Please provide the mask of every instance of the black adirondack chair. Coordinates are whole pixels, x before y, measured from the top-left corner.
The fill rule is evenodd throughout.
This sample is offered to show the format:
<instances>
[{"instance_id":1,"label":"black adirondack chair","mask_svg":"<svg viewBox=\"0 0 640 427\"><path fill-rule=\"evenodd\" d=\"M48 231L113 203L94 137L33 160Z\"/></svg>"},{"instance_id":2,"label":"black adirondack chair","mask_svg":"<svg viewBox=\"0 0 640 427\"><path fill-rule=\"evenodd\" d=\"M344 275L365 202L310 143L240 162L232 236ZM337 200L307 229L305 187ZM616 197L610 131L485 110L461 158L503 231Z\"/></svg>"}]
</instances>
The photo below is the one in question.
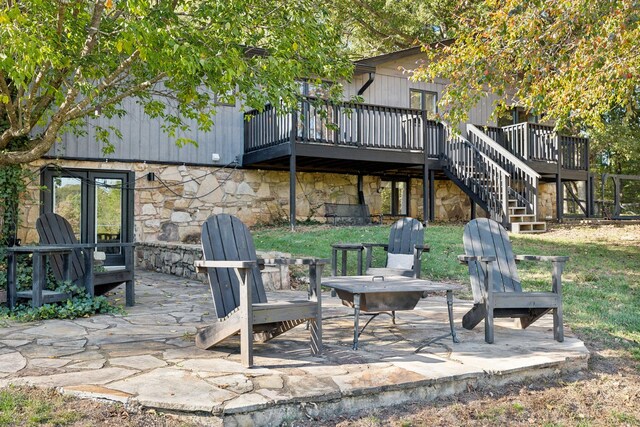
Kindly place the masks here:
<instances>
[{"instance_id":1,"label":"black adirondack chair","mask_svg":"<svg viewBox=\"0 0 640 427\"><path fill-rule=\"evenodd\" d=\"M124 283L126 285L125 296L127 306L133 306L135 302L133 253L133 243L117 243L103 244L79 243L76 238L71 226L67 220L59 215L49 212L41 215L36 222L36 226L40 239L40 244L69 246L74 250L69 260L70 266L70 280L74 283L83 286L90 295L101 295ZM124 254L125 264L121 266L110 266L107 271L95 271L93 255L95 248L109 248L121 248ZM56 279L63 280L64 273L63 256L53 254L50 258L50 264Z\"/></svg>"},{"instance_id":2,"label":"black adirondack chair","mask_svg":"<svg viewBox=\"0 0 640 427\"><path fill-rule=\"evenodd\" d=\"M519 320L519 325L523 330L549 311L553 311L553 324L554 338L561 343L564 339L562 317L562 296L561 275L568 256L536 256L528 255L514 256L506 230L499 224L491 219L481 218L470 221L465 227L463 238L465 254L458 257L461 263L468 264L472 291L474 298L474 307L463 316L463 328L472 329L484 319L485 323L485 341L492 344L494 340L494 318L510 317ZM518 261L549 261L553 265L551 292L524 292L515 266Z\"/></svg>"},{"instance_id":3,"label":"black adirondack chair","mask_svg":"<svg viewBox=\"0 0 640 427\"><path fill-rule=\"evenodd\" d=\"M202 247L204 260L194 262L199 271L207 273L218 322L197 331L196 344L199 348L210 349L228 337L240 333L242 363L246 366L253 366L253 341L265 342L300 324L309 322L312 354L319 354L322 350L322 322L320 280L325 260L307 259L278 259L258 260L252 237L247 227L236 217L227 214L211 215L202 226ZM310 282L309 293L310 300L305 300L278 302L268 302L259 267L266 265L291 264L308 265Z\"/></svg>"},{"instance_id":4,"label":"black adirondack chair","mask_svg":"<svg viewBox=\"0 0 640 427\"><path fill-rule=\"evenodd\" d=\"M394 223L391 228L388 243L363 243L366 253L366 275L389 276L393 275L420 278L422 254L429 251L429 247L424 245L424 227L418 220L411 218L403 218ZM382 247L387 253L385 267L372 267L373 247Z\"/></svg>"}]
</instances>

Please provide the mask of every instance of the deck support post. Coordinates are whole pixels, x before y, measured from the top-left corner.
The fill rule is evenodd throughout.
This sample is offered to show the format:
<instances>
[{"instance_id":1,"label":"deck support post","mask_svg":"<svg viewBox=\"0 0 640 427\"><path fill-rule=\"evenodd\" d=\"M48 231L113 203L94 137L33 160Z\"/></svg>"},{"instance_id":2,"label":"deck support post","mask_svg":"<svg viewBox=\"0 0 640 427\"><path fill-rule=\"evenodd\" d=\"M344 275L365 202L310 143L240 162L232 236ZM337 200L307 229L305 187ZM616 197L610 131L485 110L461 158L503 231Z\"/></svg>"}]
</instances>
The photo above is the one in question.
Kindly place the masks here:
<instances>
[{"instance_id":1,"label":"deck support post","mask_svg":"<svg viewBox=\"0 0 640 427\"><path fill-rule=\"evenodd\" d=\"M562 167L562 148L560 145L560 138L556 133L555 137L556 141L557 153L557 163L556 186L556 204L557 218L558 222L562 222L564 209L563 208L563 189L561 173Z\"/></svg>"},{"instance_id":2,"label":"deck support post","mask_svg":"<svg viewBox=\"0 0 640 427\"><path fill-rule=\"evenodd\" d=\"M426 227L431 219L431 206L430 170L428 165L429 157L429 145L430 147L429 134L427 124L428 118L426 110L422 110L421 114L422 124L422 147L424 156L423 173L422 181L423 185L423 225Z\"/></svg>"},{"instance_id":3,"label":"deck support post","mask_svg":"<svg viewBox=\"0 0 640 427\"><path fill-rule=\"evenodd\" d=\"M360 173L358 173L357 178L357 186L358 202L360 205L364 205L365 203L364 190L363 191L364 186L363 179L363 175Z\"/></svg>"},{"instance_id":4,"label":"deck support post","mask_svg":"<svg viewBox=\"0 0 640 427\"><path fill-rule=\"evenodd\" d=\"M430 194L429 203L429 221L432 222L435 220L435 171L430 170L429 177L429 196Z\"/></svg>"},{"instance_id":5,"label":"deck support post","mask_svg":"<svg viewBox=\"0 0 640 427\"><path fill-rule=\"evenodd\" d=\"M593 216L594 208L593 203L594 205L594 194L593 175L588 172L587 175L586 187L585 191L586 195L586 218L590 218Z\"/></svg>"},{"instance_id":6,"label":"deck support post","mask_svg":"<svg viewBox=\"0 0 640 427\"><path fill-rule=\"evenodd\" d=\"M296 112L292 112L292 126L290 134L290 161L289 165L290 179L290 193L289 197L290 201L290 225L292 232L295 228L296 224L296 149L295 151L296 143L296 136L298 116Z\"/></svg>"},{"instance_id":7,"label":"deck support post","mask_svg":"<svg viewBox=\"0 0 640 427\"><path fill-rule=\"evenodd\" d=\"M423 185L423 225L427 226L430 219L430 215L431 211L430 206L430 170L425 160L425 164L423 166L423 179L422 177Z\"/></svg>"},{"instance_id":8,"label":"deck support post","mask_svg":"<svg viewBox=\"0 0 640 427\"><path fill-rule=\"evenodd\" d=\"M476 211L476 204L472 198L470 197L469 199L471 208L470 217L471 220L476 219L477 212Z\"/></svg>"}]
</instances>

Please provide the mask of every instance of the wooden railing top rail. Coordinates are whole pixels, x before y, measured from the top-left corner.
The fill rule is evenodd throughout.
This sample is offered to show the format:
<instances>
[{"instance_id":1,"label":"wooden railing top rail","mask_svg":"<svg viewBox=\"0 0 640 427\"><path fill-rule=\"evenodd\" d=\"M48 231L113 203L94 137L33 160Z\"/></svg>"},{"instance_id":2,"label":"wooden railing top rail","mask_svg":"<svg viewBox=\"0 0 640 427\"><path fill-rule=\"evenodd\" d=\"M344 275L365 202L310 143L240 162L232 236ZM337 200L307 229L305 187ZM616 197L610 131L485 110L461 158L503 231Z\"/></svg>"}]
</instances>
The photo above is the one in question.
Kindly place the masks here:
<instances>
[{"instance_id":1,"label":"wooden railing top rail","mask_svg":"<svg viewBox=\"0 0 640 427\"><path fill-rule=\"evenodd\" d=\"M318 101L333 106L337 106L347 108L381 109L393 110L402 113L417 115L422 115L423 110L404 107L388 106L375 104L352 102L351 101L333 102L319 98L310 96L301 96L300 99L303 102L311 102ZM254 109L244 112L244 115L257 115L271 108L275 108L271 104L267 104L263 110ZM438 122L431 120L427 120L427 123L434 125L438 125ZM286 111L282 114L291 113L291 111Z\"/></svg>"},{"instance_id":2,"label":"wooden railing top rail","mask_svg":"<svg viewBox=\"0 0 640 427\"><path fill-rule=\"evenodd\" d=\"M474 125L472 124L467 124L467 131L473 133L498 152L515 165L524 171L528 174L538 179L542 178L535 170L530 167L524 162L507 150L494 141L483 132Z\"/></svg>"},{"instance_id":3,"label":"wooden railing top rail","mask_svg":"<svg viewBox=\"0 0 640 427\"><path fill-rule=\"evenodd\" d=\"M447 131L449 136L445 138L448 140L452 137L462 143L466 145L483 158L487 163L491 165L498 170L507 177L510 178L512 175L501 166L487 155L481 151L476 147L467 139L462 136L451 133L449 126L443 123L443 125Z\"/></svg>"}]
</instances>

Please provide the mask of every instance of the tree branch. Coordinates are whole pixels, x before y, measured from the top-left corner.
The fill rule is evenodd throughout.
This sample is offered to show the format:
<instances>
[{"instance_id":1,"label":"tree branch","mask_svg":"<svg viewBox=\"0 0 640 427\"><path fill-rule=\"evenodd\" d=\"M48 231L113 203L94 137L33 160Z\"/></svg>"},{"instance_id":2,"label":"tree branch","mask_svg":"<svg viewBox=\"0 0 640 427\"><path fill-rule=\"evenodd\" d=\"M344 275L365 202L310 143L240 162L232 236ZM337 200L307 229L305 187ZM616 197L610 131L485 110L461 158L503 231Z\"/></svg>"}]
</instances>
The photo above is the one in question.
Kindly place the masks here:
<instances>
[{"instance_id":1,"label":"tree branch","mask_svg":"<svg viewBox=\"0 0 640 427\"><path fill-rule=\"evenodd\" d=\"M19 128L18 120L16 111L15 106L12 101L11 92L6 80L6 77L3 71L0 70L0 93L8 98L8 102L4 103L8 118L10 126L14 130Z\"/></svg>"},{"instance_id":2,"label":"tree branch","mask_svg":"<svg viewBox=\"0 0 640 427\"><path fill-rule=\"evenodd\" d=\"M83 110L75 110L70 111L67 117L67 120L74 120L89 114L97 109L110 105L118 105L122 100L135 94L146 90L154 85L167 76L164 72L160 74L151 79L140 83L115 96L106 99L99 103Z\"/></svg>"},{"instance_id":3,"label":"tree branch","mask_svg":"<svg viewBox=\"0 0 640 427\"><path fill-rule=\"evenodd\" d=\"M119 64L117 68L98 85L94 93L100 94L114 83L122 73L129 69L131 65L139 56L139 51L135 50L129 57ZM86 98L77 104L74 108L69 111L69 116L76 116L78 111L83 110L93 102L94 97L88 96Z\"/></svg>"}]
</instances>

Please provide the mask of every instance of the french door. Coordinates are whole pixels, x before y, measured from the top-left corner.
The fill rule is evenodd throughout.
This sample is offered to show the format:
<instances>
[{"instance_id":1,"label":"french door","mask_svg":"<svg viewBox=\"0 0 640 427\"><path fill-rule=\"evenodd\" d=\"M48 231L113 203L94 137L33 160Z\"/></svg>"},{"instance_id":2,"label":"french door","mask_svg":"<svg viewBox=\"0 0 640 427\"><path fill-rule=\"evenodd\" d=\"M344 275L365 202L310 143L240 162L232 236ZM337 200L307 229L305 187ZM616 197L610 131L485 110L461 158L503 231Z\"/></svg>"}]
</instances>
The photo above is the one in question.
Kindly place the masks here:
<instances>
[{"instance_id":1,"label":"french door","mask_svg":"<svg viewBox=\"0 0 640 427\"><path fill-rule=\"evenodd\" d=\"M41 180L46 189L41 192L42 211L57 213L69 221L78 241L85 243L110 243L133 242L133 200L135 179L133 172L125 171L47 168L42 173ZM105 265L118 265L124 263L124 253L120 248L113 247L98 249L106 253Z\"/></svg>"}]
</instances>

